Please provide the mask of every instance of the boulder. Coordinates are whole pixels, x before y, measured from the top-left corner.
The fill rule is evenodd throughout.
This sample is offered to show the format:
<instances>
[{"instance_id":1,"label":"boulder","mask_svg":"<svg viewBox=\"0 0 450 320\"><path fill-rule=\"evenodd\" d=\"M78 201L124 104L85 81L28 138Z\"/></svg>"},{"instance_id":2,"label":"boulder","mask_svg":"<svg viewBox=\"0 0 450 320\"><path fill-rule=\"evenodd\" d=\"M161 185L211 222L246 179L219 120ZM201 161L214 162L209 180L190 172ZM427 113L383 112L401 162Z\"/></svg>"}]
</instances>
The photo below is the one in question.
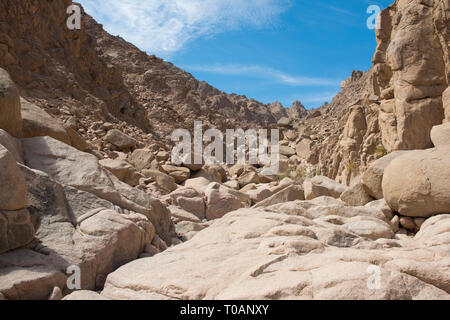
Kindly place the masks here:
<instances>
[{"instance_id":1,"label":"boulder","mask_svg":"<svg viewBox=\"0 0 450 320\"><path fill-rule=\"evenodd\" d=\"M433 127L431 131L431 139L435 147L447 145L450 145L450 123L444 123L444 124L436 126Z\"/></svg>"},{"instance_id":2,"label":"boulder","mask_svg":"<svg viewBox=\"0 0 450 320\"><path fill-rule=\"evenodd\" d=\"M280 154L285 156L290 157L294 155L296 155L296 151L292 148L288 146L280 146L279 149Z\"/></svg>"},{"instance_id":3,"label":"boulder","mask_svg":"<svg viewBox=\"0 0 450 320\"><path fill-rule=\"evenodd\" d=\"M34 227L31 222L30 217L28 210L24 209L17 211L6 211L0 210L0 254L12 250L22 247L30 243L34 239L35 231Z\"/></svg>"},{"instance_id":4,"label":"boulder","mask_svg":"<svg viewBox=\"0 0 450 320\"><path fill-rule=\"evenodd\" d=\"M273 194L273 192L268 188L261 187L263 188L259 188L251 190L246 191L245 193L249 195L253 205L260 202L272 196Z\"/></svg>"},{"instance_id":5,"label":"boulder","mask_svg":"<svg viewBox=\"0 0 450 320\"><path fill-rule=\"evenodd\" d=\"M139 181L142 176L136 171L136 169L127 162L122 160L103 159L98 162L106 169L117 177L121 181L133 187L138 185Z\"/></svg>"},{"instance_id":6,"label":"boulder","mask_svg":"<svg viewBox=\"0 0 450 320\"><path fill-rule=\"evenodd\" d=\"M108 131L107 135L105 136L105 140L110 143L116 147L120 150L127 150L131 149L135 147L137 143L137 141L131 137L116 129L113 129Z\"/></svg>"},{"instance_id":7,"label":"boulder","mask_svg":"<svg viewBox=\"0 0 450 320\"><path fill-rule=\"evenodd\" d=\"M180 184L190 178L190 170L187 168L183 167L179 167L171 165L163 165L162 168L165 172L175 179L175 183Z\"/></svg>"},{"instance_id":8,"label":"boulder","mask_svg":"<svg viewBox=\"0 0 450 320\"><path fill-rule=\"evenodd\" d=\"M37 137L35 138L23 139L25 164L30 167L45 172L54 180L64 185L93 194L99 198L106 200L122 208L145 215L154 225L159 235L163 238L168 239L169 231L171 227L170 214L166 208L157 200L151 197L143 191L134 188L122 182L110 172L102 167L96 157L90 154L82 152L50 137Z\"/></svg>"},{"instance_id":9,"label":"boulder","mask_svg":"<svg viewBox=\"0 0 450 320\"><path fill-rule=\"evenodd\" d=\"M318 197L325 196L330 196L335 198L339 198L347 189L345 186L327 177L323 176L316 176L311 179L307 179L304 183L304 187L305 195L306 200L311 200Z\"/></svg>"},{"instance_id":10,"label":"boulder","mask_svg":"<svg viewBox=\"0 0 450 320\"><path fill-rule=\"evenodd\" d=\"M396 158L405 154L405 151L397 151L389 154L379 159L372 163L362 176L362 180L361 181L367 193L372 197L376 199L383 199L383 194L382 183L384 171L389 164Z\"/></svg>"},{"instance_id":11,"label":"boulder","mask_svg":"<svg viewBox=\"0 0 450 320\"><path fill-rule=\"evenodd\" d=\"M4 69L0 68L0 128L6 131L10 134L16 137L21 137L22 133L22 124L21 109L19 91L7 72Z\"/></svg>"},{"instance_id":12,"label":"boulder","mask_svg":"<svg viewBox=\"0 0 450 320\"><path fill-rule=\"evenodd\" d=\"M191 177L196 178L202 177L210 181L215 182L221 183L227 180L227 174L224 168L223 168L219 165L204 165L202 169L197 172Z\"/></svg>"},{"instance_id":13,"label":"boulder","mask_svg":"<svg viewBox=\"0 0 450 320\"><path fill-rule=\"evenodd\" d=\"M281 190L268 198L267 198L257 203L253 208L257 208L268 207L277 204L287 202L298 200L305 200L304 191L302 187L298 185L291 185Z\"/></svg>"},{"instance_id":14,"label":"boulder","mask_svg":"<svg viewBox=\"0 0 450 320\"><path fill-rule=\"evenodd\" d=\"M212 183L205 189L206 201L206 219L211 220L217 219L222 217L226 214L232 211L249 206L250 198L249 196L241 192L228 188L217 183Z\"/></svg>"},{"instance_id":15,"label":"boulder","mask_svg":"<svg viewBox=\"0 0 450 320\"><path fill-rule=\"evenodd\" d=\"M24 209L27 205L27 187L26 182L13 156L7 149L0 145L0 210L12 211Z\"/></svg>"},{"instance_id":16,"label":"boulder","mask_svg":"<svg viewBox=\"0 0 450 320\"><path fill-rule=\"evenodd\" d=\"M341 196L340 199L350 206L363 206L375 200L375 199L370 196L366 191L363 184L359 181L356 181L353 185L346 190Z\"/></svg>"},{"instance_id":17,"label":"boulder","mask_svg":"<svg viewBox=\"0 0 450 320\"><path fill-rule=\"evenodd\" d=\"M168 161L170 158L170 154L166 151L159 151L156 155L156 160L159 161Z\"/></svg>"},{"instance_id":18,"label":"boulder","mask_svg":"<svg viewBox=\"0 0 450 320\"><path fill-rule=\"evenodd\" d=\"M303 138L296 146L296 153L300 158L312 163L317 161L313 161L313 155L312 148L314 144L315 143L311 140L306 138Z\"/></svg>"},{"instance_id":19,"label":"boulder","mask_svg":"<svg viewBox=\"0 0 450 320\"><path fill-rule=\"evenodd\" d=\"M192 178L185 181L184 186L186 187L190 187L198 191L199 192L204 193L209 184L211 184L211 181L205 178L201 177L197 178Z\"/></svg>"},{"instance_id":20,"label":"boulder","mask_svg":"<svg viewBox=\"0 0 450 320\"><path fill-rule=\"evenodd\" d=\"M188 187L184 187L177 190L173 192L169 195L171 199L173 204L188 212L193 214L201 220L206 218L205 212L206 212L204 196L206 195L202 192L200 192L193 188Z\"/></svg>"},{"instance_id":21,"label":"boulder","mask_svg":"<svg viewBox=\"0 0 450 320\"><path fill-rule=\"evenodd\" d=\"M87 150L88 149L88 145L85 139L76 131L70 127L65 126L67 127L65 127L67 133L70 138L71 145L77 149L83 152Z\"/></svg>"},{"instance_id":22,"label":"boulder","mask_svg":"<svg viewBox=\"0 0 450 320\"><path fill-rule=\"evenodd\" d=\"M142 171L142 173L145 177L150 179L151 182L156 182L157 185L161 188L169 192L171 192L177 189L177 186L174 178L166 174L156 170L152 170L146 169Z\"/></svg>"},{"instance_id":23,"label":"boulder","mask_svg":"<svg viewBox=\"0 0 450 320\"><path fill-rule=\"evenodd\" d=\"M144 169L151 169L152 165L152 161L156 158L155 157L152 151L148 149L138 149L134 150L130 157L130 161L136 169L140 171Z\"/></svg>"},{"instance_id":24,"label":"boulder","mask_svg":"<svg viewBox=\"0 0 450 320\"><path fill-rule=\"evenodd\" d=\"M17 139L12 136L7 132L1 129L0 130L0 145L1 145L9 151L14 158L16 162L23 164L23 148L21 140Z\"/></svg>"},{"instance_id":25,"label":"boulder","mask_svg":"<svg viewBox=\"0 0 450 320\"><path fill-rule=\"evenodd\" d=\"M256 184L260 183L260 177L258 173L253 171L249 171L244 173L243 173L238 179L239 186L242 188L250 184Z\"/></svg>"},{"instance_id":26,"label":"boulder","mask_svg":"<svg viewBox=\"0 0 450 320\"><path fill-rule=\"evenodd\" d=\"M70 137L67 132L62 123L58 120L49 115L46 111L40 108L34 104L29 102L22 98L21 99L21 109L23 128L23 138L30 138L42 136L49 136L66 144L71 145L71 141Z\"/></svg>"},{"instance_id":27,"label":"boulder","mask_svg":"<svg viewBox=\"0 0 450 320\"><path fill-rule=\"evenodd\" d=\"M387 202L392 209L404 216L411 217L422 217L426 218L437 214L450 213L450 185L448 182L450 178L450 146L442 146L434 149L410 151L395 159L389 164L385 170L382 184L384 197Z\"/></svg>"}]
</instances>

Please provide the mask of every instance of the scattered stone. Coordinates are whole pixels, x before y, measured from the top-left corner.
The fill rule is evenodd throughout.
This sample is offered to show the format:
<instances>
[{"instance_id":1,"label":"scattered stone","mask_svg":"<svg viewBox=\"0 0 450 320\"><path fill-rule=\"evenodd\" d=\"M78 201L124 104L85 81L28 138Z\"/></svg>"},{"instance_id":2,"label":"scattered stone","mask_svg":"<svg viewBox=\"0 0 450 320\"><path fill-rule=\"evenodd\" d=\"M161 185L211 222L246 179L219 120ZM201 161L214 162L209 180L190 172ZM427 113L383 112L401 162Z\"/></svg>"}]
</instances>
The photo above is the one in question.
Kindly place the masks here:
<instances>
[{"instance_id":1,"label":"scattered stone","mask_svg":"<svg viewBox=\"0 0 450 320\"><path fill-rule=\"evenodd\" d=\"M307 179L304 183L305 196L306 200L311 200L318 197L325 196L330 196L335 198L339 198L347 189L346 187L327 177L323 176L316 176L311 179Z\"/></svg>"},{"instance_id":2,"label":"scattered stone","mask_svg":"<svg viewBox=\"0 0 450 320\"><path fill-rule=\"evenodd\" d=\"M105 136L105 140L107 141L116 147L120 150L127 150L131 149L135 147L137 143L137 141L129 136L120 131L116 129L113 129L108 131L107 135Z\"/></svg>"}]
</instances>

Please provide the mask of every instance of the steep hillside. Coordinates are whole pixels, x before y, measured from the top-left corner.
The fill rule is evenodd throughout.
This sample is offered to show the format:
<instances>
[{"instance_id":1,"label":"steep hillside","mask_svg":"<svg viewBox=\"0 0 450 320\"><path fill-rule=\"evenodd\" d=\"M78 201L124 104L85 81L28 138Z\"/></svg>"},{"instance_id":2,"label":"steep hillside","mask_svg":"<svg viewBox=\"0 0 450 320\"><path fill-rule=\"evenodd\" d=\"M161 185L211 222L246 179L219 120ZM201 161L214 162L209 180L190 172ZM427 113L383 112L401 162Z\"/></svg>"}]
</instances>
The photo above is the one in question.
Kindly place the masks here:
<instances>
[{"instance_id":1,"label":"steep hillside","mask_svg":"<svg viewBox=\"0 0 450 320\"><path fill-rule=\"evenodd\" d=\"M26 1L0 0L0 66L10 73L14 82L19 86L22 96L73 127L89 141L94 142L103 135L99 123L108 122L146 145L158 142L165 142L175 128L193 128L193 120L203 120L206 126L223 128L266 126L277 121L266 105L242 96L225 94L204 82L199 82L189 74L154 56L150 56L119 37L110 35L88 15L83 15L81 30L69 30L66 26L66 9L72 2L68 0L43 1L37 0ZM102 151L107 149L100 141L96 146Z\"/></svg>"}]
</instances>

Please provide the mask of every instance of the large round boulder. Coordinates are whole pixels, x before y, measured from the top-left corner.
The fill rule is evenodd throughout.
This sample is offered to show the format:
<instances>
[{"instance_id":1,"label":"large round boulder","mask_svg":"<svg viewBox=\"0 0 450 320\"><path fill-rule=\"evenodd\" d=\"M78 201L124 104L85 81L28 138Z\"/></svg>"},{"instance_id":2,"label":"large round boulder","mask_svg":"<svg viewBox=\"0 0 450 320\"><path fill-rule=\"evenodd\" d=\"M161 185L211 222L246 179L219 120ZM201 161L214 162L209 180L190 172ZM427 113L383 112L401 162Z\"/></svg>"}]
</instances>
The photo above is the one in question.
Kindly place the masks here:
<instances>
[{"instance_id":1,"label":"large round boulder","mask_svg":"<svg viewBox=\"0 0 450 320\"><path fill-rule=\"evenodd\" d=\"M410 151L399 157L393 160L385 170L382 185L384 198L392 209L404 216L415 217L428 217L438 214L450 213L450 146L443 146L443 147L425 150Z\"/></svg>"}]
</instances>

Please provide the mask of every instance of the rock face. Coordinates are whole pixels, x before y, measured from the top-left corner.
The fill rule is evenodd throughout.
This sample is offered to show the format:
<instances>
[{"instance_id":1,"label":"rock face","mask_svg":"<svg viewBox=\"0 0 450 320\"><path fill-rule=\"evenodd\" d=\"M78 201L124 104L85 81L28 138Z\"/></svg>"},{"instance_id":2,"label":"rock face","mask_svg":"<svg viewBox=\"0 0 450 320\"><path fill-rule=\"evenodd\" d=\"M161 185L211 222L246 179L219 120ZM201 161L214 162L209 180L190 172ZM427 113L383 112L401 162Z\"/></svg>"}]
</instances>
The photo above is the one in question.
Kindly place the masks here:
<instances>
[{"instance_id":1,"label":"rock face","mask_svg":"<svg viewBox=\"0 0 450 320\"><path fill-rule=\"evenodd\" d=\"M230 214L199 233L191 240L154 257L135 261L110 274L101 295L114 299L335 299L448 299L450 290L448 279L449 266L445 260L435 254L436 250L448 258L445 247L449 244L448 229L450 216L445 215L429 219L415 238L407 241L389 239L393 234L382 213L372 210L355 212L353 218L343 205L334 204L335 210L324 209L324 203L337 200L315 199L319 202L292 202L271 207L269 212L252 209L242 209ZM381 285L378 290L370 279L374 269L381 273ZM433 249L427 246L433 242Z\"/></svg>"},{"instance_id":2,"label":"rock face","mask_svg":"<svg viewBox=\"0 0 450 320\"><path fill-rule=\"evenodd\" d=\"M390 207L404 216L415 217L429 217L436 214L450 213L450 185L448 182L450 175L450 147L449 145L427 150L411 151L393 160L385 170L382 187L384 196Z\"/></svg>"},{"instance_id":3,"label":"rock face","mask_svg":"<svg viewBox=\"0 0 450 320\"><path fill-rule=\"evenodd\" d=\"M441 123L444 119L443 92L449 87L450 73L450 66L448 42L449 41L450 9L444 1L403 1L399 0L381 13L381 29L377 31L378 47L374 57L374 68L378 74L376 81L380 91L381 99L380 124L384 145L389 151L403 149L421 149L431 147L430 132L432 127Z\"/></svg>"},{"instance_id":4,"label":"rock face","mask_svg":"<svg viewBox=\"0 0 450 320\"><path fill-rule=\"evenodd\" d=\"M5 130L14 136L20 137L22 133L22 123L20 103L19 91L6 70L0 68L0 128Z\"/></svg>"},{"instance_id":5,"label":"rock face","mask_svg":"<svg viewBox=\"0 0 450 320\"><path fill-rule=\"evenodd\" d=\"M95 195L100 198L107 200L120 207L140 213L148 217L155 227L159 235L163 238L167 238L168 236L171 224L169 219L170 215L165 207L163 207L159 201L152 198L142 191L132 188L124 183L120 182L116 177L101 167L98 160L95 156L81 152L71 147L49 137L39 137L37 138L24 139L25 157L25 162L27 166L45 172L51 176L55 181Z\"/></svg>"}]
</instances>

